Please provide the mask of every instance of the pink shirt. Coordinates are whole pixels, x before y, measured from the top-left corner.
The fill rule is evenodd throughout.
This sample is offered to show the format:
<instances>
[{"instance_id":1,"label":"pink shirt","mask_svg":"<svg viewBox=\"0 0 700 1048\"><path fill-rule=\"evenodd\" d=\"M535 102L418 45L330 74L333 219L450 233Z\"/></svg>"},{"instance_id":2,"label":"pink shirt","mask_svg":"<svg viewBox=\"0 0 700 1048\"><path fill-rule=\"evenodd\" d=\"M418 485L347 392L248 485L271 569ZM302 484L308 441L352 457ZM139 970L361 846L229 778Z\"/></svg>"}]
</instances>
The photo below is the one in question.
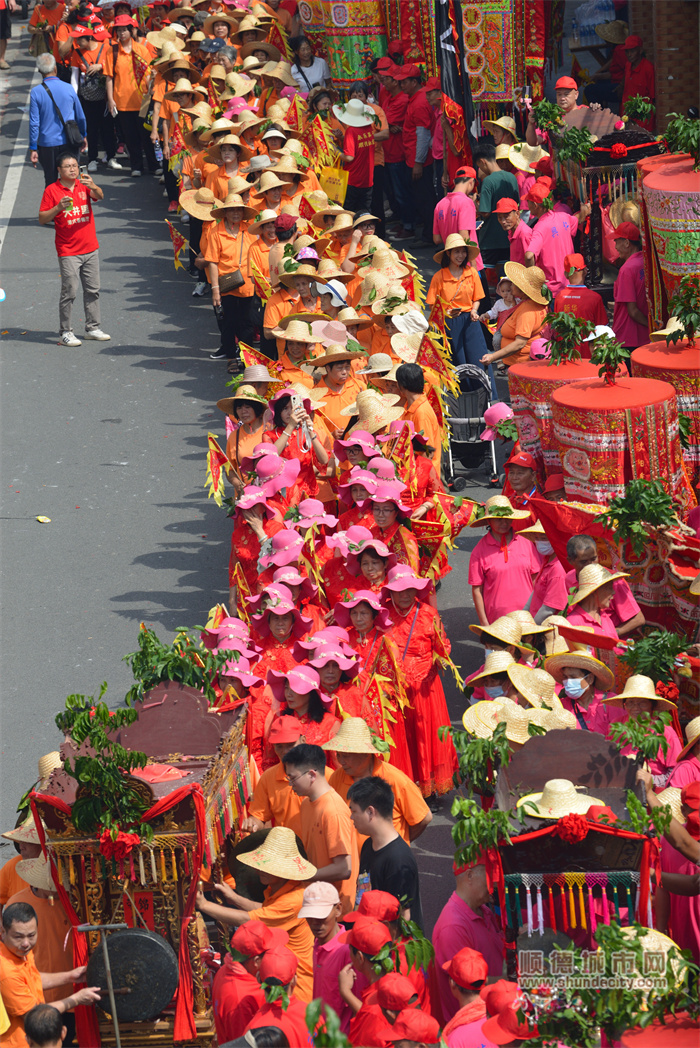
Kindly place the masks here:
<instances>
[{"instance_id":1,"label":"pink shirt","mask_svg":"<svg viewBox=\"0 0 700 1048\"><path fill-rule=\"evenodd\" d=\"M607 693L594 689L594 696L588 706L587 710L578 707L573 699L568 697L563 688L559 697L565 709L573 713L577 718L576 728L582 728L579 717L583 719L587 730L607 736L609 725L614 722L621 720L619 709L612 709L609 705L604 703L603 699Z\"/></svg>"},{"instance_id":2,"label":"pink shirt","mask_svg":"<svg viewBox=\"0 0 700 1048\"><path fill-rule=\"evenodd\" d=\"M315 939L313 947L313 998L320 998L338 1014L343 1032L347 1034L353 1015L352 1009L341 998L338 986L338 975L341 969L351 962L349 945L340 941L340 935L343 929L339 928L338 935L322 946ZM357 980L353 991L358 993Z\"/></svg>"},{"instance_id":3,"label":"pink shirt","mask_svg":"<svg viewBox=\"0 0 700 1048\"><path fill-rule=\"evenodd\" d=\"M468 229L470 240L478 242L476 230L476 209L472 200L465 193L453 191L439 201L434 211L433 228L433 233L440 235L444 243L450 233L457 233L461 230ZM473 262L476 270L482 270L484 266L480 253Z\"/></svg>"},{"instance_id":4,"label":"pink shirt","mask_svg":"<svg viewBox=\"0 0 700 1048\"><path fill-rule=\"evenodd\" d=\"M488 531L472 552L469 564L468 583L473 586L482 586L485 613L489 623L504 614L524 607L532 593L533 577L540 569L540 559L531 541L515 534L507 547L507 562L499 541Z\"/></svg>"},{"instance_id":5,"label":"pink shirt","mask_svg":"<svg viewBox=\"0 0 700 1048\"><path fill-rule=\"evenodd\" d=\"M526 198L529 191L536 182L536 176L533 174L529 174L523 171L516 170L515 175L518 184L520 196L520 203L523 211L529 211L529 204Z\"/></svg>"},{"instance_id":6,"label":"pink shirt","mask_svg":"<svg viewBox=\"0 0 700 1048\"><path fill-rule=\"evenodd\" d=\"M481 953L488 965L488 976L502 977L505 952L505 942L499 923L491 910L483 905L478 911L472 910L454 891L442 910L434 928L432 940L435 953L432 971L434 979L439 991L439 1001L444 1021L448 1021L460 1008L450 990L448 977L442 966L464 947L468 947ZM437 1010L438 1002L433 1000L433 1008Z\"/></svg>"},{"instance_id":7,"label":"pink shirt","mask_svg":"<svg viewBox=\"0 0 700 1048\"><path fill-rule=\"evenodd\" d=\"M448 1048L496 1048L493 1042L483 1035L482 1030L482 1026L487 1019L483 1018L474 1022L465 1024L458 1027L451 1033L447 1036L447 1042Z\"/></svg>"},{"instance_id":8,"label":"pink shirt","mask_svg":"<svg viewBox=\"0 0 700 1048\"><path fill-rule=\"evenodd\" d=\"M700 780L700 761L695 757L687 756L679 762L671 775L668 785L673 787L680 788Z\"/></svg>"},{"instance_id":9,"label":"pink shirt","mask_svg":"<svg viewBox=\"0 0 700 1048\"><path fill-rule=\"evenodd\" d=\"M612 616L609 609L602 610L598 611L601 621L599 622L591 615L587 612L583 611L578 605L574 605L570 610L567 616L569 623L573 626L581 626L592 627L595 632L604 634L617 640L619 639L615 626L612 620Z\"/></svg>"},{"instance_id":10,"label":"pink shirt","mask_svg":"<svg viewBox=\"0 0 700 1048\"><path fill-rule=\"evenodd\" d=\"M700 537L700 505L691 510L686 521L687 525L696 532L697 536Z\"/></svg>"},{"instance_id":11,"label":"pink shirt","mask_svg":"<svg viewBox=\"0 0 700 1048\"><path fill-rule=\"evenodd\" d=\"M624 347L633 348L646 344L649 340L648 322L643 325L637 323L629 314L626 303L635 303L644 316L648 315L644 274L644 260L642 251L637 251L622 264L618 277L614 284L614 310L612 326L617 339Z\"/></svg>"},{"instance_id":12,"label":"pink shirt","mask_svg":"<svg viewBox=\"0 0 700 1048\"><path fill-rule=\"evenodd\" d=\"M553 295L567 286L568 280L565 269L564 260L566 256L574 251L573 237L577 229L577 223L573 217L560 211L549 211L538 220L533 230L528 250L535 255L536 263L545 273L548 286Z\"/></svg>"},{"instance_id":13,"label":"pink shirt","mask_svg":"<svg viewBox=\"0 0 700 1048\"><path fill-rule=\"evenodd\" d=\"M628 584L625 579L618 579L613 582L613 599L608 609L611 620L616 628L635 617L641 611ZM575 571L571 570L566 574L565 583L569 592L577 589L577 579Z\"/></svg>"},{"instance_id":14,"label":"pink shirt","mask_svg":"<svg viewBox=\"0 0 700 1048\"><path fill-rule=\"evenodd\" d=\"M533 592L530 608L531 615L535 615L540 608L544 605L558 612L566 608L568 597L568 591L566 586L564 568L554 553L542 566L534 581Z\"/></svg>"},{"instance_id":15,"label":"pink shirt","mask_svg":"<svg viewBox=\"0 0 700 1048\"><path fill-rule=\"evenodd\" d=\"M525 254L530 248L530 244L532 236L532 229L526 222L521 219L515 229L508 231L508 237L510 245L510 261L519 263L525 265Z\"/></svg>"},{"instance_id":16,"label":"pink shirt","mask_svg":"<svg viewBox=\"0 0 700 1048\"><path fill-rule=\"evenodd\" d=\"M670 908L670 924L669 933L679 948L690 950L696 964L700 963L700 895L685 897L669 892ZM664 837L661 842L660 855L661 870L663 872L697 876L698 869L697 865L677 851Z\"/></svg>"}]
</instances>

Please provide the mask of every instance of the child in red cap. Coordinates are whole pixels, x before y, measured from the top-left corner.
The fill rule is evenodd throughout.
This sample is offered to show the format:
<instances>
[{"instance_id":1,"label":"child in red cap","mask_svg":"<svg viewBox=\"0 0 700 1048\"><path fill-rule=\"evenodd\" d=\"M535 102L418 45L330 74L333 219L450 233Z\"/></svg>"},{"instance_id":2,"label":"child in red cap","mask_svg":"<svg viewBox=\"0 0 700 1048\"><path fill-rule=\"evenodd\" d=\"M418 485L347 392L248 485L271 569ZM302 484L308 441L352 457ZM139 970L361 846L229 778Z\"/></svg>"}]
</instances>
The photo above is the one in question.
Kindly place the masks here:
<instances>
[{"instance_id":1,"label":"child in red cap","mask_svg":"<svg viewBox=\"0 0 700 1048\"><path fill-rule=\"evenodd\" d=\"M440 1028L438 1022L431 1016L423 1012L412 1010L404 1010L399 1015L394 1025L391 1039L396 1048L427 1048L432 1045L437 1044L440 1038Z\"/></svg>"},{"instance_id":2,"label":"child in red cap","mask_svg":"<svg viewBox=\"0 0 700 1048\"><path fill-rule=\"evenodd\" d=\"M289 1044L301 1048L312 1043L306 1023L306 1005L291 995L296 984L296 975L298 963L296 956L283 945L269 950L264 956L258 973L262 989L281 985L289 996L289 1004L284 1008L282 1000L277 1000L272 1003L265 1002L255 1016L249 1023L245 1032L263 1027L275 1027L283 1031L287 1037Z\"/></svg>"}]
</instances>

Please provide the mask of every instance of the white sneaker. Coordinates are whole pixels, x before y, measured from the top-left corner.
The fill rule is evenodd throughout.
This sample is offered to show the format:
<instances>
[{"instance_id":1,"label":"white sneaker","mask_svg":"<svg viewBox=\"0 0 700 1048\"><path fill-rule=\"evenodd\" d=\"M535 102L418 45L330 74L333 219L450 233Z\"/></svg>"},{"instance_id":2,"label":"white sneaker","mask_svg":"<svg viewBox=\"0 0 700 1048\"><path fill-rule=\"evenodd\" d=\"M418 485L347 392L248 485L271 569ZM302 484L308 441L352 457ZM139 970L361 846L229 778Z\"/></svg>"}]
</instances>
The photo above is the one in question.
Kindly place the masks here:
<instances>
[{"instance_id":1,"label":"white sneaker","mask_svg":"<svg viewBox=\"0 0 700 1048\"><path fill-rule=\"evenodd\" d=\"M136 169L131 171L131 177L141 177L143 173L139 170L137 170Z\"/></svg>"},{"instance_id":2,"label":"white sneaker","mask_svg":"<svg viewBox=\"0 0 700 1048\"><path fill-rule=\"evenodd\" d=\"M111 340L111 337L99 328L95 328L85 332L84 338L89 340L106 341Z\"/></svg>"},{"instance_id":3,"label":"white sneaker","mask_svg":"<svg viewBox=\"0 0 700 1048\"><path fill-rule=\"evenodd\" d=\"M88 173L93 173L97 172L98 168L97 161L91 161L87 167Z\"/></svg>"},{"instance_id":4,"label":"white sneaker","mask_svg":"<svg viewBox=\"0 0 700 1048\"><path fill-rule=\"evenodd\" d=\"M199 281L196 285L192 293L192 297L203 297L209 287L208 283L205 281Z\"/></svg>"},{"instance_id":5,"label":"white sneaker","mask_svg":"<svg viewBox=\"0 0 700 1048\"><path fill-rule=\"evenodd\" d=\"M117 162L116 158L112 157L106 161L107 167L113 170L123 170L123 165Z\"/></svg>"},{"instance_id":6,"label":"white sneaker","mask_svg":"<svg viewBox=\"0 0 700 1048\"><path fill-rule=\"evenodd\" d=\"M152 171L153 175L158 176L164 175L163 174L163 170L162 166L158 166Z\"/></svg>"},{"instance_id":7,"label":"white sneaker","mask_svg":"<svg viewBox=\"0 0 700 1048\"><path fill-rule=\"evenodd\" d=\"M77 347L82 345L82 342L75 335L72 331L62 332L59 338L58 344L61 345L71 347Z\"/></svg>"}]
</instances>

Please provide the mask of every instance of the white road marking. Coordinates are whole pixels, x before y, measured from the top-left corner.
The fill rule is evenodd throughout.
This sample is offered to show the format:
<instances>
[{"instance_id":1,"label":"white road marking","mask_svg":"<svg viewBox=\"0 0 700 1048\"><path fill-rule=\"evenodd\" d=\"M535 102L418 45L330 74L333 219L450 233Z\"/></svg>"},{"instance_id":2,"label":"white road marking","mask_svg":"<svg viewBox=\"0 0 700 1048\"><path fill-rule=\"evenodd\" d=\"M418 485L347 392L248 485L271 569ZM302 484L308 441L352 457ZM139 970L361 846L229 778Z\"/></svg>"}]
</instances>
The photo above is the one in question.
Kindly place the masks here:
<instances>
[{"instance_id":1,"label":"white road marking","mask_svg":"<svg viewBox=\"0 0 700 1048\"><path fill-rule=\"evenodd\" d=\"M32 81L22 113L13 152L8 168L0 200L0 255L4 244L5 234L13 213L28 149L28 123L29 101L30 92L41 80L41 76L37 69Z\"/></svg>"}]
</instances>

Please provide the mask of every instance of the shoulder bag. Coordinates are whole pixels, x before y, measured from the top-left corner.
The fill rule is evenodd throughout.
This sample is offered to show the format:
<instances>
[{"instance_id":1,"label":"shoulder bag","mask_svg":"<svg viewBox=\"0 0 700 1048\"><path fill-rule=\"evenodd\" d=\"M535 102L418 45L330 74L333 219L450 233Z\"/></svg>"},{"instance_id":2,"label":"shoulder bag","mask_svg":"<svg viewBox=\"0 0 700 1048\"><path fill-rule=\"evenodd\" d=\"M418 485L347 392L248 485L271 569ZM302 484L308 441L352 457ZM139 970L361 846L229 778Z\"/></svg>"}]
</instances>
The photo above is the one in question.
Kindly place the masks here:
<instances>
[{"instance_id":1,"label":"shoulder bag","mask_svg":"<svg viewBox=\"0 0 700 1048\"><path fill-rule=\"evenodd\" d=\"M66 140L66 145L71 148L80 149L84 141L84 137L75 119L65 120L49 89L43 81L42 86L50 97L57 114L63 127Z\"/></svg>"},{"instance_id":2,"label":"shoulder bag","mask_svg":"<svg viewBox=\"0 0 700 1048\"><path fill-rule=\"evenodd\" d=\"M103 73L91 74L85 73L79 86L79 95L87 101L99 101L106 98L106 79ZM95 64L100 64L104 43L102 43L99 50Z\"/></svg>"},{"instance_id":3,"label":"shoulder bag","mask_svg":"<svg viewBox=\"0 0 700 1048\"><path fill-rule=\"evenodd\" d=\"M241 246L239 258L239 267L235 270L229 273L219 274L219 289L221 294L225 294L242 286L245 282L245 278L240 267L242 262L242 255L244 244L244 233L242 229L239 233L241 240Z\"/></svg>"}]
</instances>

